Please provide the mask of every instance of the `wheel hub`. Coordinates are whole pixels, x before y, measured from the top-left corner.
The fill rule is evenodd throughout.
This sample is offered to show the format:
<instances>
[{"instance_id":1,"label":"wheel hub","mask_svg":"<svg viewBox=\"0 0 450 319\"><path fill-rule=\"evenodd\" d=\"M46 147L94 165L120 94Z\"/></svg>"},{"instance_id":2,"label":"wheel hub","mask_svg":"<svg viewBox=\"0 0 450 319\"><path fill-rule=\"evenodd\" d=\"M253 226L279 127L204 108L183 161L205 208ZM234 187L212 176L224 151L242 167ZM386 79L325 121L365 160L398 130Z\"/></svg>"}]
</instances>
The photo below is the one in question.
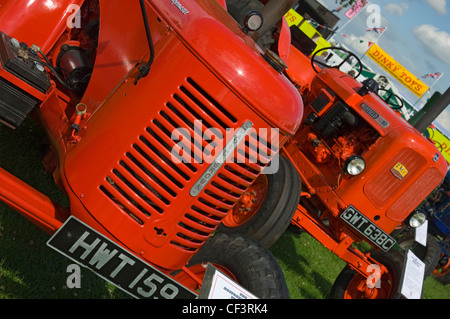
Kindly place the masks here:
<instances>
[{"instance_id":1,"label":"wheel hub","mask_svg":"<svg viewBox=\"0 0 450 319\"><path fill-rule=\"evenodd\" d=\"M240 226L244 224L252 218L260 208L265 199L267 192L268 183L266 175L261 174L240 198L233 208L223 220L222 222L229 227L236 227Z\"/></svg>"},{"instance_id":2,"label":"wheel hub","mask_svg":"<svg viewBox=\"0 0 450 319\"><path fill-rule=\"evenodd\" d=\"M388 298L391 294L392 286L392 280L391 275L387 272L382 275L379 283L379 287L369 287L367 282L367 278L362 276L358 274L350 281L345 292L344 299L384 299Z\"/></svg>"}]
</instances>

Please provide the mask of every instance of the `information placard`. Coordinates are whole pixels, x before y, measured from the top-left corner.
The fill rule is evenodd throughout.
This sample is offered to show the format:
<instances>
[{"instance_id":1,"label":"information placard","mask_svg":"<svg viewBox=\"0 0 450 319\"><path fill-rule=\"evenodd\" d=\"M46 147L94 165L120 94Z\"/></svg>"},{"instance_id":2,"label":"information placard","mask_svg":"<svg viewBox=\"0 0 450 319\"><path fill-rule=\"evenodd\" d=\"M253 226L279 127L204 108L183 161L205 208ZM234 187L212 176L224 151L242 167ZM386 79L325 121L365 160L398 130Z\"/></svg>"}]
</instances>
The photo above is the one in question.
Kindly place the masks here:
<instances>
[{"instance_id":1,"label":"information placard","mask_svg":"<svg viewBox=\"0 0 450 319\"><path fill-rule=\"evenodd\" d=\"M401 294L409 299L421 299L423 283L424 278L425 264L409 249L407 255L406 265L403 277L403 282L401 288Z\"/></svg>"},{"instance_id":2,"label":"information placard","mask_svg":"<svg viewBox=\"0 0 450 319\"><path fill-rule=\"evenodd\" d=\"M199 299L258 299L258 298L234 281L229 278L212 265L208 263L201 290L199 297Z\"/></svg>"}]
</instances>

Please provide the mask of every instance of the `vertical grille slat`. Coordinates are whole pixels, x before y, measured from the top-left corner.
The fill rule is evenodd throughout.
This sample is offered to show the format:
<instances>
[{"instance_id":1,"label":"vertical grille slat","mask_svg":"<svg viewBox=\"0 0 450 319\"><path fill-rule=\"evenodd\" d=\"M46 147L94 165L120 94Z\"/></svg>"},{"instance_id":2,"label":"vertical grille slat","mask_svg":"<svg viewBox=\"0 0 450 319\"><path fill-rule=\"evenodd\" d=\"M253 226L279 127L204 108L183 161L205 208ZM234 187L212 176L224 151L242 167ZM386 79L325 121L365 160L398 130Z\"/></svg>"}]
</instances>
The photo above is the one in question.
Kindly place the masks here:
<instances>
[{"instance_id":1,"label":"vertical grille slat","mask_svg":"<svg viewBox=\"0 0 450 319\"><path fill-rule=\"evenodd\" d=\"M150 179L149 175L141 176L135 171L126 163L127 159L126 158L120 162L121 166L117 166L123 176L124 174L129 180L133 179L136 181L134 185L141 190L142 193L153 201L153 199L157 201L162 200L164 203L157 204L161 206L170 205L170 199L176 196L176 194L161 185L165 185L159 178L152 174Z\"/></svg>"},{"instance_id":2,"label":"vertical grille slat","mask_svg":"<svg viewBox=\"0 0 450 319\"><path fill-rule=\"evenodd\" d=\"M186 214L182 220L182 223L188 225L189 227L196 228L203 233L210 234L215 229L215 225L206 223L204 221L197 218L191 214Z\"/></svg>"},{"instance_id":3,"label":"vertical grille slat","mask_svg":"<svg viewBox=\"0 0 450 319\"><path fill-rule=\"evenodd\" d=\"M206 194L207 195L203 197L207 202L214 206L215 206L219 209L229 210L233 207L234 203L230 205L229 203L223 201L219 196L215 196L215 194L207 191L205 192Z\"/></svg>"},{"instance_id":4,"label":"vertical grille slat","mask_svg":"<svg viewBox=\"0 0 450 319\"><path fill-rule=\"evenodd\" d=\"M231 182L228 183L233 183L234 185L238 185L239 188L239 186L243 189L245 189L250 186L252 182L243 178L237 174L231 171L229 164L224 168L228 170L227 171L223 171L222 173L225 178Z\"/></svg>"},{"instance_id":5,"label":"vertical grille slat","mask_svg":"<svg viewBox=\"0 0 450 319\"><path fill-rule=\"evenodd\" d=\"M225 129L227 128L223 122L212 116L210 116L211 112L206 112L204 106L203 108L198 105L199 101L195 101L196 97L183 87L180 88L181 92L178 96L178 102L184 106L188 106L191 113L198 119L202 119L202 121L208 128L213 127Z\"/></svg>"},{"instance_id":6,"label":"vertical grille slat","mask_svg":"<svg viewBox=\"0 0 450 319\"><path fill-rule=\"evenodd\" d=\"M155 146L159 149L163 148L162 149L163 154L170 160L172 157L172 149L177 149L176 143L166 136L163 138L156 133L160 130L153 131L151 127L147 127L147 133L149 133L144 136L147 138L151 141L155 143L155 145L159 145L161 147ZM188 168L191 172L189 173L196 172L197 168L193 165L195 164L190 163L191 161L190 157L184 157L184 160L180 166L184 166ZM169 140L169 144L166 143L167 139ZM150 126L155 127L153 123Z\"/></svg>"},{"instance_id":7,"label":"vertical grille slat","mask_svg":"<svg viewBox=\"0 0 450 319\"><path fill-rule=\"evenodd\" d=\"M181 221L177 224L182 228L182 233L186 236L192 239L196 242L200 243L207 239L210 234L210 230L208 230L208 232L201 231L198 223L191 223L189 226L189 223L183 223L187 221L185 220Z\"/></svg>"},{"instance_id":8,"label":"vertical grille slat","mask_svg":"<svg viewBox=\"0 0 450 319\"><path fill-rule=\"evenodd\" d=\"M212 184L210 188L212 191L214 193L226 200L233 202L237 201L239 199L240 195L231 193L228 191L224 191L223 188L220 188L216 186L218 184Z\"/></svg>"},{"instance_id":9,"label":"vertical grille slat","mask_svg":"<svg viewBox=\"0 0 450 319\"><path fill-rule=\"evenodd\" d=\"M114 183L124 192L126 193L133 203L135 203L147 214L145 215L150 215L149 211L151 211L156 207L160 208L165 203L161 201L154 196L151 197L158 202L156 203L148 199L153 205L151 205L143 198L146 198L135 185L134 185L121 174L118 169L114 169L114 174L118 177L114 179Z\"/></svg>"},{"instance_id":10,"label":"vertical grille slat","mask_svg":"<svg viewBox=\"0 0 450 319\"><path fill-rule=\"evenodd\" d=\"M140 217L138 218L142 219L151 215L147 212L129 198L118 186L114 185L114 186L107 181L100 189L117 205L123 210L134 215Z\"/></svg>"},{"instance_id":11,"label":"vertical grille slat","mask_svg":"<svg viewBox=\"0 0 450 319\"><path fill-rule=\"evenodd\" d=\"M176 145L175 141L172 140L171 135L171 131L170 131L157 120L159 119L154 119L151 123L149 127L150 128L155 132L155 134L160 140L161 145L165 148L170 152ZM189 146L191 145L187 145L185 146Z\"/></svg>"},{"instance_id":12,"label":"vertical grille slat","mask_svg":"<svg viewBox=\"0 0 450 319\"><path fill-rule=\"evenodd\" d=\"M234 127L237 122L237 118L230 113L215 99L202 88L192 79L188 77L186 87L188 87L193 94L201 101L203 101L204 105L210 106L207 109L213 114L218 117L222 121L223 121L226 127Z\"/></svg>"},{"instance_id":13,"label":"vertical grille slat","mask_svg":"<svg viewBox=\"0 0 450 319\"><path fill-rule=\"evenodd\" d=\"M226 184L226 187L231 189L236 193L242 194L245 191L246 187L245 187L240 184L239 184L228 176L223 174L224 173L219 173L218 177Z\"/></svg>"},{"instance_id":14,"label":"vertical grille slat","mask_svg":"<svg viewBox=\"0 0 450 319\"><path fill-rule=\"evenodd\" d=\"M152 176L158 176L158 177L164 185L173 192L172 196L175 197L176 193L175 189L182 189L183 184L172 175L153 165L143 165L147 161L138 151L133 149L125 155L124 161L148 183L152 185L152 181L154 183Z\"/></svg>"},{"instance_id":15,"label":"vertical grille slat","mask_svg":"<svg viewBox=\"0 0 450 319\"><path fill-rule=\"evenodd\" d=\"M195 242L190 238L182 233L178 233L176 239L176 240L171 241L171 244L175 246L184 250L189 251L193 253L197 251L201 246L203 242Z\"/></svg>"},{"instance_id":16,"label":"vertical grille slat","mask_svg":"<svg viewBox=\"0 0 450 319\"><path fill-rule=\"evenodd\" d=\"M269 140L278 139L278 133L274 132L265 132L264 137L260 136L257 136L255 132L251 132L249 135L249 144L258 150L258 154L265 157L266 159L270 159L272 155L278 151L278 146L277 148L278 141L277 141L274 146L273 144L269 142ZM276 136L272 136L272 134L274 135Z\"/></svg>"},{"instance_id":17,"label":"vertical grille slat","mask_svg":"<svg viewBox=\"0 0 450 319\"><path fill-rule=\"evenodd\" d=\"M174 119L172 120L178 124L179 125L175 128L183 128L183 130L188 130L190 135L189 134L189 138L194 136L194 132L195 126L194 128L195 117L186 111L187 112L182 112L179 110L186 110L185 108L181 107L176 108L176 107L171 104L166 104L165 112L169 118ZM203 132L206 127L202 126L204 127L199 127ZM188 114L191 116L186 116Z\"/></svg>"},{"instance_id":18,"label":"vertical grille slat","mask_svg":"<svg viewBox=\"0 0 450 319\"><path fill-rule=\"evenodd\" d=\"M199 207L201 205L197 205L198 203L197 204L192 206L190 212L186 214L191 214L196 217L200 220L206 223L211 223L209 224L217 225L221 220L222 216L221 214L218 216L210 213L204 210Z\"/></svg>"},{"instance_id":19,"label":"vertical grille slat","mask_svg":"<svg viewBox=\"0 0 450 319\"><path fill-rule=\"evenodd\" d=\"M115 175L119 177L120 180L119 185L126 184L130 190L130 192L134 195L136 199L140 202L144 199L142 206L146 207L149 199L154 203L159 206L163 206L167 205L168 201L164 199L164 201L159 198L161 195L158 193L154 194L155 190L151 191L136 180L134 176L129 173L124 167L118 165L116 169L113 171Z\"/></svg>"},{"instance_id":20,"label":"vertical grille slat","mask_svg":"<svg viewBox=\"0 0 450 319\"><path fill-rule=\"evenodd\" d=\"M145 136L141 136L140 141L146 146L141 148L149 159L149 160L158 162L164 169L166 171L170 173L174 176L180 176L183 180L187 181L191 180L189 176L192 172L192 169L191 169L185 165L176 165L170 161L172 154L165 149L163 150L159 150L154 146L157 142L157 140L147 134Z\"/></svg>"},{"instance_id":21,"label":"vertical grille slat","mask_svg":"<svg viewBox=\"0 0 450 319\"><path fill-rule=\"evenodd\" d=\"M226 213L213 209L209 206L204 203L199 201L195 205L198 209L208 213L209 214L216 217L223 218L226 214Z\"/></svg>"},{"instance_id":22,"label":"vertical grille slat","mask_svg":"<svg viewBox=\"0 0 450 319\"><path fill-rule=\"evenodd\" d=\"M183 130L178 130L179 126L176 127L174 126L171 127L172 132L177 131L180 135L184 137L184 140L188 139L190 143L190 145L188 145L188 149L191 150L195 160L198 162L202 161L201 155L203 150L208 144L208 142L202 138L196 136L196 134L200 133L195 131L197 130L201 130L201 132L205 132L206 127L202 125L202 127L195 128L193 127L184 127ZM201 145L197 145L199 140L201 143ZM183 145L187 145L184 142ZM201 148L198 147L201 146ZM184 132L187 131L189 132ZM192 142L195 141L194 143Z\"/></svg>"},{"instance_id":23,"label":"vertical grille slat","mask_svg":"<svg viewBox=\"0 0 450 319\"><path fill-rule=\"evenodd\" d=\"M236 194L237 197L240 197L243 193L245 190L239 187L235 186L235 184L233 183L228 182L224 177L223 174L219 174L217 179L214 180L215 187L229 190L231 193Z\"/></svg>"},{"instance_id":24,"label":"vertical grille slat","mask_svg":"<svg viewBox=\"0 0 450 319\"><path fill-rule=\"evenodd\" d=\"M226 167L227 170L232 170L237 174L245 179L250 179L251 181L257 178L258 174L253 173L255 172L250 171L244 167L239 164L235 165L233 165L232 168L228 164Z\"/></svg>"},{"instance_id":25,"label":"vertical grille slat","mask_svg":"<svg viewBox=\"0 0 450 319\"><path fill-rule=\"evenodd\" d=\"M195 223L204 230L209 229L215 229L215 228L217 224L217 219L212 218L211 216L207 216L192 209L190 212L185 215L184 219L188 219L191 223Z\"/></svg>"},{"instance_id":26,"label":"vertical grille slat","mask_svg":"<svg viewBox=\"0 0 450 319\"><path fill-rule=\"evenodd\" d=\"M175 116L180 118L185 124L186 125L182 125L179 127L188 128L193 128L194 126L195 121L198 120L193 114L189 112L187 108L183 107L174 97L171 97L170 102L166 103L167 109Z\"/></svg>"}]
</instances>

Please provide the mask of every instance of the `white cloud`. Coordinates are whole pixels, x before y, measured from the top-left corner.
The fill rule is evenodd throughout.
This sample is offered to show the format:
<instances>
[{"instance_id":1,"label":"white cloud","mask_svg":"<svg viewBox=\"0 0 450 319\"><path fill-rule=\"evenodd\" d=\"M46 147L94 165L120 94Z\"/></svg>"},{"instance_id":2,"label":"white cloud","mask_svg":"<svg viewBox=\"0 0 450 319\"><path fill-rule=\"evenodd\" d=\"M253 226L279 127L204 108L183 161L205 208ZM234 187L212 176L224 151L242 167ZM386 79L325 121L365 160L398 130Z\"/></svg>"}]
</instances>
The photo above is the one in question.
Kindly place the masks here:
<instances>
[{"instance_id":1,"label":"white cloud","mask_svg":"<svg viewBox=\"0 0 450 319\"><path fill-rule=\"evenodd\" d=\"M374 32L367 32L367 34L361 37L357 37L356 35L352 34L348 35L348 36L343 38L343 41L345 45L349 46L353 50L357 52L358 53L362 53L366 52L369 48L369 42L374 42L376 41L378 37L376 33Z\"/></svg>"},{"instance_id":2,"label":"white cloud","mask_svg":"<svg viewBox=\"0 0 450 319\"><path fill-rule=\"evenodd\" d=\"M447 1L445 0L426 0L426 1L434 10L440 14L444 15L447 13L446 4L447 6Z\"/></svg>"},{"instance_id":3,"label":"white cloud","mask_svg":"<svg viewBox=\"0 0 450 319\"><path fill-rule=\"evenodd\" d=\"M450 34L444 31L441 31L436 27L429 24L425 24L413 28L413 33L418 39L425 47L426 51L433 55L444 62L450 66Z\"/></svg>"},{"instance_id":4,"label":"white cloud","mask_svg":"<svg viewBox=\"0 0 450 319\"><path fill-rule=\"evenodd\" d=\"M409 9L409 5L405 2L403 2L398 4L396 3L390 3L385 6L385 9L391 14L395 14L400 16L403 15L404 12Z\"/></svg>"}]
</instances>

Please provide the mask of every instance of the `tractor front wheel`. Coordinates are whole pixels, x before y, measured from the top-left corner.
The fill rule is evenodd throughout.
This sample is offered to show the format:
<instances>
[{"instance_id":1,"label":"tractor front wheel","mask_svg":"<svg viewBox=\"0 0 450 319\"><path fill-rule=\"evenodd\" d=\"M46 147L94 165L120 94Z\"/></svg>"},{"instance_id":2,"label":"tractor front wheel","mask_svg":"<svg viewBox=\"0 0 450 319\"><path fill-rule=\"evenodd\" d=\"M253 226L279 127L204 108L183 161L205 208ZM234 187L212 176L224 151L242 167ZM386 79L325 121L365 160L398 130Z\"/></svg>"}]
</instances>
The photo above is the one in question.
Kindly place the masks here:
<instances>
[{"instance_id":1,"label":"tractor front wheel","mask_svg":"<svg viewBox=\"0 0 450 319\"><path fill-rule=\"evenodd\" d=\"M433 271L432 273L436 280L440 282L445 285L449 284L450 282L450 259L448 255L442 254L440 259L436 267Z\"/></svg>"},{"instance_id":2,"label":"tractor front wheel","mask_svg":"<svg viewBox=\"0 0 450 319\"><path fill-rule=\"evenodd\" d=\"M386 267L388 271L380 276L378 284L371 283L371 279L364 276L352 269L347 265L338 276L331 289L330 296L331 299L395 299L400 298L399 287L399 283L401 279L401 269L403 261L401 254L394 253L381 253L377 251L373 251L371 254L375 259Z\"/></svg>"},{"instance_id":3,"label":"tractor front wheel","mask_svg":"<svg viewBox=\"0 0 450 319\"><path fill-rule=\"evenodd\" d=\"M251 239L237 234L230 235L221 233L217 233L205 242L205 243L194 256L187 265L188 271L195 275L199 281L203 281L207 263L210 263L217 268L228 277L233 280L259 298L266 299L289 299L290 296L283 273L278 263L273 255L263 246ZM200 283L195 281L183 272L174 277L187 287L195 291Z\"/></svg>"},{"instance_id":4,"label":"tractor front wheel","mask_svg":"<svg viewBox=\"0 0 450 319\"><path fill-rule=\"evenodd\" d=\"M398 239L397 243L400 247L406 251L410 249L416 256L424 262L425 266L425 272L424 276L426 277L430 276L433 271L438 263L440 258L441 249L438 242L436 240L431 234L427 234L427 243L426 247L416 242L414 234L408 234Z\"/></svg>"}]
</instances>

